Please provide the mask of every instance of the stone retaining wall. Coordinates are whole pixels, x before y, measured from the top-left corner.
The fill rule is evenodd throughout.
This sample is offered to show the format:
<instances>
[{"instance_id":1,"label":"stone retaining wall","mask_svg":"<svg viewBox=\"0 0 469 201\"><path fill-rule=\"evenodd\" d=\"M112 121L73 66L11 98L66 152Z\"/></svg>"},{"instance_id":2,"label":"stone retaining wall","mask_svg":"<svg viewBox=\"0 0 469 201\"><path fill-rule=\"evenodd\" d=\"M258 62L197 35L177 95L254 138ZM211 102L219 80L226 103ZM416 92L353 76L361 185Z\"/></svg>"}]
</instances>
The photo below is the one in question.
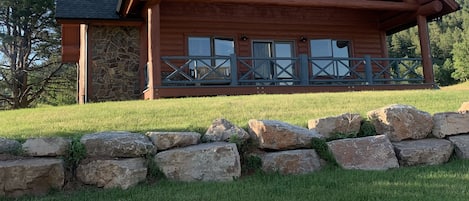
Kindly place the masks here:
<instances>
[{"instance_id":1,"label":"stone retaining wall","mask_svg":"<svg viewBox=\"0 0 469 201\"><path fill-rule=\"evenodd\" d=\"M76 168L74 178L82 184L105 188L116 188L126 189L146 180L151 165L155 164L168 179L182 181L215 181L226 182L241 177L241 158L246 155L257 156L261 161L261 169L266 172L277 172L281 174L304 174L318 171L327 164L312 147L312 139L323 139L339 166L346 169L375 170L384 170L406 166L427 165L437 165L447 162L452 155L465 159L469 158L469 111L466 102L458 112L437 113L433 115L406 105L392 105L368 112L368 118L377 130L376 136L357 137L362 119L358 114L349 114L310 120L306 129L283 122L271 120L250 120L248 132L224 119L215 120L204 135L192 132L149 132L144 134L116 131L95 133L82 136L79 143L85 150L84 157ZM66 175L70 175L70 166L66 167L64 160L69 156L72 139L59 138L36 138L28 139L22 144L14 140L0 138L0 196L16 197L27 194L38 195L44 194L53 189L61 189L66 183ZM249 140L256 146L249 149L253 153L240 153L237 146Z\"/></svg>"}]
</instances>

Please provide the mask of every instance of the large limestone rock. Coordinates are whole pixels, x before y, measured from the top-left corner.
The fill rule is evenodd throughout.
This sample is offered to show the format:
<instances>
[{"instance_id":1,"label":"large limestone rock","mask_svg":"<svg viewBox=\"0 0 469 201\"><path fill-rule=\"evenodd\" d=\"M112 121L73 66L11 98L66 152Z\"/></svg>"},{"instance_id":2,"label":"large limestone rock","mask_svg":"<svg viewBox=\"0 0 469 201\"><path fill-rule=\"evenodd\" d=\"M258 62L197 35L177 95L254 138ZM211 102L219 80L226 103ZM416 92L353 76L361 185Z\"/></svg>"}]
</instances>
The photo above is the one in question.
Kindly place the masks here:
<instances>
[{"instance_id":1,"label":"large limestone rock","mask_svg":"<svg viewBox=\"0 0 469 201\"><path fill-rule=\"evenodd\" d=\"M207 141L211 142L224 141L229 142L232 137L232 136L236 136L237 139L243 142L250 138L249 134L243 129L239 127L232 124L232 123L225 119L216 119L208 129L205 134L203 138Z\"/></svg>"},{"instance_id":2,"label":"large limestone rock","mask_svg":"<svg viewBox=\"0 0 469 201\"><path fill-rule=\"evenodd\" d=\"M464 102L460 107L458 110L459 113L469 113L469 102Z\"/></svg>"},{"instance_id":3,"label":"large limestone rock","mask_svg":"<svg viewBox=\"0 0 469 201\"><path fill-rule=\"evenodd\" d=\"M429 133L431 133L433 124L432 117L429 113L422 111L418 110L412 106L402 105L392 105L368 112L368 117L371 121L375 127L378 134L383 134L388 136L391 141L401 141L407 139L422 139L427 137Z\"/></svg>"},{"instance_id":4,"label":"large limestone rock","mask_svg":"<svg viewBox=\"0 0 469 201\"><path fill-rule=\"evenodd\" d=\"M334 137L334 134L351 135L356 135L360 131L360 127L362 119L360 114L353 114L348 113L337 116L317 119L313 119L308 121L308 128L316 130L318 133L326 138Z\"/></svg>"},{"instance_id":5,"label":"large limestone rock","mask_svg":"<svg viewBox=\"0 0 469 201\"><path fill-rule=\"evenodd\" d=\"M239 154L236 145L233 143L219 142L202 144L160 152L155 156L155 160L160 169L169 179L183 181L231 181L235 178L240 177L241 173L240 160Z\"/></svg>"},{"instance_id":6,"label":"large limestone rock","mask_svg":"<svg viewBox=\"0 0 469 201\"><path fill-rule=\"evenodd\" d=\"M262 169L266 172L278 172L282 174L304 174L320 170L321 166L321 160L314 149L309 149L307 150L294 150L275 152L265 154L261 157L262 161Z\"/></svg>"},{"instance_id":7,"label":"large limestone rock","mask_svg":"<svg viewBox=\"0 0 469 201\"><path fill-rule=\"evenodd\" d=\"M460 135L456 136L452 136L448 138L454 145L455 147L455 152L457 157L463 159L469 159L469 135Z\"/></svg>"},{"instance_id":8,"label":"large limestone rock","mask_svg":"<svg viewBox=\"0 0 469 201\"><path fill-rule=\"evenodd\" d=\"M346 169L376 170L384 170L399 167L398 161L396 157L391 143L387 136L383 135L373 136L361 138L354 138L331 141L327 143L329 148L330 149L339 165Z\"/></svg>"},{"instance_id":9,"label":"large limestone rock","mask_svg":"<svg viewBox=\"0 0 469 201\"><path fill-rule=\"evenodd\" d=\"M435 165L442 164L447 162L451 156L453 151L453 145L450 141L442 139L423 139L421 140L413 140L397 142L393 143L397 157L401 166L427 165Z\"/></svg>"},{"instance_id":10,"label":"large limestone rock","mask_svg":"<svg viewBox=\"0 0 469 201\"><path fill-rule=\"evenodd\" d=\"M61 189L64 184L64 170L63 161L60 159L42 159L30 159L6 161L0 161L0 196L18 197L24 195L43 195L53 189Z\"/></svg>"},{"instance_id":11,"label":"large limestone rock","mask_svg":"<svg viewBox=\"0 0 469 201\"><path fill-rule=\"evenodd\" d=\"M59 137L56 137L52 138L32 138L28 139L25 143L23 143L22 147L26 154L30 156L64 156L67 152L69 149L71 141L70 139Z\"/></svg>"},{"instance_id":12,"label":"large limestone rock","mask_svg":"<svg viewBox=\"0 0 469 201\"><path fill-rule=\"evenodd\" d=\"M150 138L154 145L156 146L157 150L165 150L176 147L184 147L186 146L198 144L200 142L201 134L194 132L148 132L147 134Z\"/></svg>"},{"instance_id":13,"label":"large limestone rock","mask_svg":"<svg viewBox=\"0 0 469 201\"><path fill-rule=\"evenodd\" d=\"M291 125L283 122L270 120L253 120L255 119L249 121L249 131L252 135L256 137L259 143L259 148L266 149L281 150L285 150L303 148L310 148L312 138L324 138L314 130L309 130L305 128L300 127Z\"/></svg>"},{"instance_id":14,"label":"large limestone rock","mask_svg":"<svg viewBox=\"0 0 469 201\"><path fill-rule=\"evenodd\" d=\"M16 140L12 140L0 137L0 154L9 153L15 152L21 148L21 144L17 141Z\"/></svg>"},{"instance_id":15,"label":"large limestone rock","mask_svg":"<svg viewBox=\"0 0 469 201\"><path fill-rule=\"evenodd\" d=\"M83 136L80 141L85 146L87 153L87 157L138 157L145 154L150 153L154 153L156 149L152 143L147 136L139 134L126 132L115 131L113 132L105 132L90 134Z\"/></svg>"},{"instance_id":16,"label":"large limestone rock","mask_svg":"<svg viewBox=\"0 0 469 201\"><path fill-rule=\"evenodd\" d=\"M442 138L452 135L456 135L460 134L469 133L469 113L464 113L449 112L445 113L438 113L434 114L433 118L434 124L432 133L435 137Z\"/></svg>"},{"instance_id":17,"label":"large limestone rock","mask_svg":"<svg viewBox=\"0 0 469 201\"><path fill-rule=\"evenodd\" d=\"M116 188L127 189L145 180L147 173L147 168L145 165L145 160L142 158L130 158L132 159L114 160L99 160L87 161L80 164L77 169L77 178L82 182L86 184L92 185L96 185L97 187L110 188Z\"/></svg>"}]
</instances>

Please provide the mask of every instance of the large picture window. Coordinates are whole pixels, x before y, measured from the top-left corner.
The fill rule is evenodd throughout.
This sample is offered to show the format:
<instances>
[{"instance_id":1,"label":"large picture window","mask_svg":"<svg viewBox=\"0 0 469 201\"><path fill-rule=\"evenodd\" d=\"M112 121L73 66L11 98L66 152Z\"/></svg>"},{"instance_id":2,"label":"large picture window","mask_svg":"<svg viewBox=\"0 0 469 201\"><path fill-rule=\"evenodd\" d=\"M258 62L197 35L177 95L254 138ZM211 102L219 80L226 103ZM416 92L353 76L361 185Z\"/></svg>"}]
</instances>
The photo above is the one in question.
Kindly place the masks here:
<instances>
[{"instance_id":1,"label":"large picture window","mask_svg":"<svg viewBox=\"0 0 469 201\"><path fill-rule=\"evenodd\" d=\"M188 37L188 55L191 56L213 57L224 56L229 56L234 53L234 40L230 38L204 37ZM203 59L199 60L195 60L190 63L190 68L195 72L194 76L199 77L203 76L206 74L211 74L212 77L223 75L229 75L230 69L230 61L226 59ZM212 72L212 69L217 72Z\"/></svg>"},{"instance_id":2,"label":"large picture window","mask_svg":"<svg viewBox=\"0 0 469 201\"><path fill-rule=\"evenodd\" d=\"M350 42L343 40L321 39L310 40L311 55L313 59L312 64L313 76L345 76L349 75L349 63Z\"/></svg>"}]
</instances>

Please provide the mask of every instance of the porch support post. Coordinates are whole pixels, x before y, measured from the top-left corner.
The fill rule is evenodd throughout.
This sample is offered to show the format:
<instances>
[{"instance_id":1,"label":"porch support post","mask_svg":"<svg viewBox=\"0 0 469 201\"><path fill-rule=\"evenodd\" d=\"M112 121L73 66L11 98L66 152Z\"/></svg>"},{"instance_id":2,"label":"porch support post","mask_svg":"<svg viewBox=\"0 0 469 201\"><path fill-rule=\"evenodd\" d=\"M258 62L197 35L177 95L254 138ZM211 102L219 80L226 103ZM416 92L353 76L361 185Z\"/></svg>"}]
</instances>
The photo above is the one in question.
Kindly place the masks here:
<instances>
[{"instance_id":1,"label":"porch support post","mask_svg":"<svg viewBox=\"0 0 469 201\"><path fill-rule=\"evenodd\" d=\"M428 27L427 21L426 17L422 15L418 15L417 18L418 31L420 42L422 61L423 66L424 82L427 83L434 83L433 64L432 60L430 43Z\"/></svg>"},{"instance_id":2,"label":"porch support post","mask_svg":"<svg viewBox=\"0 0 469 201\"><path fill-rule=\"evenodd\" d=\"M309 67L308 56L305 54L301 54L299 55L300 69L300 84L305 86L308 85L309 85Z\"/></svg>"},{"instance_id":3,"label":"porch support post","mask_svg":"<svg viewBox=\"0 0 469 201\"><path fill-rule=\"evenodd\" d=\"M154 99L158 97L158 89L161 85L161 64L160 60L161 56L160 49L160 40L161 36L160 29L160 4L155 4L149 8L147 17L148 19L148 76L149 80L148 87L148 96L144 97L147 99Z\"/></svg>"},{"instance_id":4,"label":"porch support post","mask_svg":"<svg viewBox=\"0 0 469 201\"><path fill-rule=\"evenodd\" d=\"M231 73L230 71L231 77L231 85L233 86L237 86L238 84L238 71L237 62L237 58L236 54L232 54L230 55L230 59Z\"/></svg>"},{"instance_id":5,"label":"porch support post","mask_svg":"<svg viewBox=\"0 0 469 201\"><path fill-rule=\"evenodd\" d=\"M373 75L371 61L371 57L370 55L366 55L364 56L365 64L365 73L367 85L372 85L373 83Z\"/></svg>"}]
</instances>

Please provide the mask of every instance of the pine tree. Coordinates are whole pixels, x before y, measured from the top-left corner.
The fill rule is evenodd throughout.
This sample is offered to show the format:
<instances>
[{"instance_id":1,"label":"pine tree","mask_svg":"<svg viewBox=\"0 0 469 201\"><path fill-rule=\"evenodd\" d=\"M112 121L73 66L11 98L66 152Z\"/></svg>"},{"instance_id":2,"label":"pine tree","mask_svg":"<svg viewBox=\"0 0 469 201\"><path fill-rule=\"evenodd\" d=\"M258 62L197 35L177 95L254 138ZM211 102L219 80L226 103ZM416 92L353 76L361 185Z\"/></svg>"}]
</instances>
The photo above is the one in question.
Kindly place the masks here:
<instances>
[{"instance_id":1,"label":"pine tree","mask_svg":"<svg viewBox=\"0 0 469 201\"><path fill-rule=\"evenodd\" d=\"M2 0L0 3L0 58L4 58L0 63L0 107L14 108L12 109L30 107L46 90L48 86L55 81L63 71L63 66L60 61L60 38L58 26L54 19L54 0Z\"/></svg>"}]
</instances>

